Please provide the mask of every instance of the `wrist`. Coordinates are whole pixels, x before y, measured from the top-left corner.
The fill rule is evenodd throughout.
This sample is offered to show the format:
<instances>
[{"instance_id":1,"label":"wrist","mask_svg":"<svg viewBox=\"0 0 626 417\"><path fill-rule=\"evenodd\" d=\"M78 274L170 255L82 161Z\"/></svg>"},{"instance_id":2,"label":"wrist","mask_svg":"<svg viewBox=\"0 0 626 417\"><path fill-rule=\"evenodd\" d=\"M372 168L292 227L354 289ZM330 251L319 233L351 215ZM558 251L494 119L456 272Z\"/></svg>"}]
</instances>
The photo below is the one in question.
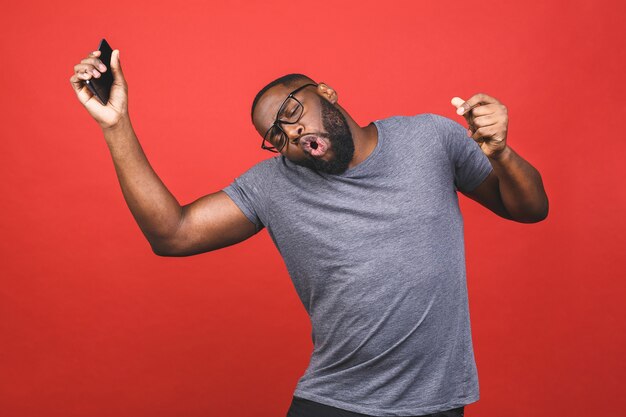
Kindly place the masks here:
<instances>
[{"instance_id":1,"label":"wrist","mask_svg":"<svg viewBox=\"0 0 626 417\"><path fill-rule=\"evenodd\" d=\"M110 125L106 125L100 126L105 134L110 133L114 133L125 130L131 126L130 119L127 112L120 117L118 121Z\"/></svg>"},{"instance_id":2,"label":"wrist","mask_svg":"<svg viewBox=\"0 0 626 417\"><path fill-rule=\"evenodd\" d=\"M489 158L494 161L501 163L503 163L510 159L512 154L512 149L507 145L505 145L505 146L502 150L497 153L491 155Z\"/></svg>"},{"instance_id":3,"label":"wrist","mask_svg":"<svg viewBox=\"0 0 626 417\"><path fill-rule=\"evenodd\" d=\"M105 141L109 147L118 145L121 143L125 143L134 136L133 129L129 117L123 117L117 122L115 124L104 127L102 127L102 131L104 136Z\"/></svg>"}]
</instances>

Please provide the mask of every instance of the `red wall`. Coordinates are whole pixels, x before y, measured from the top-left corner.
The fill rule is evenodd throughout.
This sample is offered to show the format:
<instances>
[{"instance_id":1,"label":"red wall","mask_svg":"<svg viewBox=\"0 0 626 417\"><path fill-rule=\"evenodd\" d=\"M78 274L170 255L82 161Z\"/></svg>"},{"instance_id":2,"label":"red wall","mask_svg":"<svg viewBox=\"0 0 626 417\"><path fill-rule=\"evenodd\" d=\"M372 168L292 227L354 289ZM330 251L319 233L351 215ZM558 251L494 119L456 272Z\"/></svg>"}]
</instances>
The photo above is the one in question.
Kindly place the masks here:
<instances>
[{"instance_id":1,"label":"red wall","mask_svg":"<svg viewBox=\"0 0 626 417\"><path fill-rule=\"evenodd\" d=\"M269 81L288 72L302 72L337 89L340 103L361 125L396 114L438 113L463 122L448 101L485 91L509 107L509 144L540 171L551 202L548 220L530 225L505 221L463 196L472 326L482 399L467 407L467 416L612 416L624 410L625 290L624 158L626 5L621 1L457 1L243 2L133 2L112 0L106 5L90 2L11 2L0 13L0 161L0 259L0 414L4 416L285 416L296 382L307 365L311 347L310 325L280 258L266 231L239 245L190 258L161 258L153 254L126 206L101 131L78 102L68 81L74 66L105 37L119 52L130 90L130 112L136 132L153 167L182 205L219 189L266 156L248 116L254 94Z\"/></svg>"}]
</instances>

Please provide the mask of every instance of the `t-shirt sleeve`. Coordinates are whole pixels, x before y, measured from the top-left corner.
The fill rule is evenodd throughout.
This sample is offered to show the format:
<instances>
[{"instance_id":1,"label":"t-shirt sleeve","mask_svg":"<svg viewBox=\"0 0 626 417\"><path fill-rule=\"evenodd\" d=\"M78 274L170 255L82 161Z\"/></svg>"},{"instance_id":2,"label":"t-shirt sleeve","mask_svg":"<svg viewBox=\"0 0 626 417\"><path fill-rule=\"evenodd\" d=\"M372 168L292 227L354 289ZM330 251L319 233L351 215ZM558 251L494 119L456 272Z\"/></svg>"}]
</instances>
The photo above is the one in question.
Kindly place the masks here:
<instances>
[{"instance_id":1,"label":"t-shirt sleeve","mask_svg":"<svg viewBox=\"0 0 626 417\"><path fill-rule=\"evenodd\" d=\"M433 122L439 138L454 170L454 181L456 189L466 192L470 192L479 185L486 178L493 168L488 158L481 149L479 145L471 138L467 136L467 130L459 123L446 117L435 114L429 114Z\"/></svg>"},{"instance_id":2,"label":"t-shirt sleeve","mask_svg":"<svg viewBox=\"0 0 626 417\"><path fill-rule=\"evenodd\" d=\"M265 227L266 217L267 198L269 194L268 185L271 182L268 173L268 160L258 163L233 180L231 184L226 187L222 190L228 195L250 221L256 225L256 233Z\"/></svg>"}]
</instances>

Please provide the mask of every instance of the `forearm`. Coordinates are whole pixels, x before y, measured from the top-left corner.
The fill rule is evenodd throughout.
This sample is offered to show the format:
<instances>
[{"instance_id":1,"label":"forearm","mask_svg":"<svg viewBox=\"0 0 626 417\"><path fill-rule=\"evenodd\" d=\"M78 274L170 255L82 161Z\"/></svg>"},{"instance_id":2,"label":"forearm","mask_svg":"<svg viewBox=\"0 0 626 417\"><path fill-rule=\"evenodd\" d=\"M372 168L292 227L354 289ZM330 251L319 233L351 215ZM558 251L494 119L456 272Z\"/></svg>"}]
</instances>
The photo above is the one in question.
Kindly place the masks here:
<instances>
[{"instance_id":1,"label":"forearm","mask_svg":"<svg viewBox=\"0 0 626 417\"><path fill-rule=\"evenodd\" d=\"M161 241L165 240L177 230L182 214L181 206L156 174L146 157L133 129L129 118L125 117L115 127L103 130L104 136L110 151L123 195L130 210L136 221L153 248Z\"/></svg>"},{"instance_id":2,"label":"forearm","mask_svg":"<svg viewBox=\"0 0 626 417\"><path fill-rule=\"evenodd\" d=\"M499 188L502 201L508 212L516 221L528 223L541 221L546 218L548 211L548 201L539 172L530 164L522 158L511 148L507 146L497 159L489 158L499 181Z\"/></svg>"}]
</instances>

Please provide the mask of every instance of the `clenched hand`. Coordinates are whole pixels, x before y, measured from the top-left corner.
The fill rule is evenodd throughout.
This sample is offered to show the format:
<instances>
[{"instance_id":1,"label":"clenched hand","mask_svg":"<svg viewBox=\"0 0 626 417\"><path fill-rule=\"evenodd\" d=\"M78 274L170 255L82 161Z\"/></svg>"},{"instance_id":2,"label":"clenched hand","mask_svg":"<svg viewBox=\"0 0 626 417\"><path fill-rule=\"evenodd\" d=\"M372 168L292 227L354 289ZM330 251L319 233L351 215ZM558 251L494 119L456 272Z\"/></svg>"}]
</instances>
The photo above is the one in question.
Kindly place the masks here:
<instances>
[{"instance_id":1,"label":"clenched hand","mask_svg":"<svg viewBox=\"0 0 626 417\"><path fill-rule=\"evenodd\" d=\"M454 97L451 102L457 109L457 114L463 115L468 124L468 135L478 143L485 154L490 158L497 159L506 148L506 143L508 124L508 111L506 107L495 98L479 92L466 101L458 97Z\"/></svg>"}]
</instances>

